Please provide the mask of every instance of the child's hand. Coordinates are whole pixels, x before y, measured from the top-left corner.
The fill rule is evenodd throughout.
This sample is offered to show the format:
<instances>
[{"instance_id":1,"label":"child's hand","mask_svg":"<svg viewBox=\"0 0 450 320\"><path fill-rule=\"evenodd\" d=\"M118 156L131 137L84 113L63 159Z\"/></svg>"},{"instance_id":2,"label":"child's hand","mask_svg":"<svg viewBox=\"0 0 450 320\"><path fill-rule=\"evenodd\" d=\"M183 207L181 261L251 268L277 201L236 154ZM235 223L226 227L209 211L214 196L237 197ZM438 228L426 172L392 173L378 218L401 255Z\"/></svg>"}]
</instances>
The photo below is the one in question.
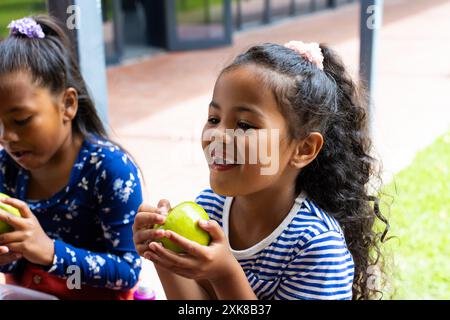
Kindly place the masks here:
<instances>
[{"instance_id":1,"label":"child's hand","mask_svg":"<svg viewBox=\"0 0 450 320\"><path fill-rule=\"evenodd\" d=\"M199 226L210 234L211 238L211 242L209 246L204 246L183 237L172 231L166 230L161 230L164 232L163 236L167 238L184 249L186 253L181 254L177 254L165 248L159 243L153 242L148 245L149 250L143 254L145 258L152 261L156 265L162 267L183 277L198 280L207 280L211 282L220 281L225 281L237 271L243 272L238 262L234 257L229 249L229 246L224 233L217 222L213 220L206 221L201 219Z\"/></svg>"},{"instance_id":2,"label":"child's hand","mask_svg":"<svg viewBox=\"0 0 450 320\"><path fill-rule=\"evenodd\" d=\"M155 224L164 224L165 220L165 216L170 209L170 203L166 200L161 200L158 205L158 209L145 204L143 204L139 207L138 212L135 218L133 226L133 240L137 251L139 255L144 256L145 252L150 250L148 246L150 242L164 238L164 230L154 230L153 228Z\"/></svg>"},{"instance_id":3,"label":"child's hand","mask_svg":"<svg viewBox=\"0 0 450 320\"><path fill-rule=\"evenodd\" d=\"M22 255L18 253L14 253L10 252L8 247L4 246L0 246L0 266L6 265L18 260L22 258ZM1 236L0 234L0 242L1 240L2 234Z\"/></svg>"},{"instance_id":4,"label":"child's hand","mask_svg":"<svg viewBox=\"0 0 450 320\"><path fill-rule=\"evenodd\" d=\"M14 216L0 209L0 220L12 226L14 231L0 235L0 247L8 247L9 253L18 254L32 263L47 266L53 265L54 251L54 245L53 240L48 237L40 225L37 219L33 214L25 202L10 197L5 199L0 199L0 201L14 207L19 210L21 217Z\"/></svg>"}]
</instances>

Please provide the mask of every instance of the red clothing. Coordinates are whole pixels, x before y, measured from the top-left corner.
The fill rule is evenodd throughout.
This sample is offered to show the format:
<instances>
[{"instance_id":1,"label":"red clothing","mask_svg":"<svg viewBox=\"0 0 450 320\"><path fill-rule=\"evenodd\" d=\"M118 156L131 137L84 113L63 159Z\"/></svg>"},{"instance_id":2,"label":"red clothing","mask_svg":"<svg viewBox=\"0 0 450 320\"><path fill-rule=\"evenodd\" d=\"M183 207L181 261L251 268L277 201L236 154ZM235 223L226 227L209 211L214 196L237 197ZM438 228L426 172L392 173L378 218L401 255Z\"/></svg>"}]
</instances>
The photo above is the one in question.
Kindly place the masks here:
<instances>
[{"instance_id":1,"label":"red clothing","mask_svg":"<svg viewBox=\"0 0 450 320\"><path fill-rule=\"evenodd\" d=\"M81 289L69 289L67 285L67 279L62 278L48 273L39 266L28 263L24 271L20 277L10 274L6 274L6 283L8 284L20 286L25 288L42 292L53 295L62 300L133 300L133 294L134 290L122 291L115 290L104 288L99 288L85 285L81 285Z\"/></svg>"}]
</instances>

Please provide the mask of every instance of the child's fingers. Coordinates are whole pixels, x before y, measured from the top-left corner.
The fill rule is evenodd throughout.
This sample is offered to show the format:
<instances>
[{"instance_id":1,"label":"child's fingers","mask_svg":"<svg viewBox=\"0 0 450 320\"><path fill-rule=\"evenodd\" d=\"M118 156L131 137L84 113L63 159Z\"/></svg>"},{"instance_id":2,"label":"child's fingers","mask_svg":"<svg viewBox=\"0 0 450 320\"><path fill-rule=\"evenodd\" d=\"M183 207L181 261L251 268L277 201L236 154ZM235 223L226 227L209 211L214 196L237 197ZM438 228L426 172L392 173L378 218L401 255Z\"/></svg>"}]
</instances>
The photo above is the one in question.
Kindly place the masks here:
<instances>
[{"instance_id":1,"label":"child's fingers","mask_svg":"<svg viewBox=\"0 0 450 320\"><path fill-rule=\"evenodd\" d=\"M12 242L14 243L10 243L6 246L9 248L9 252L16 255L23 255L24 247L23 243L21 242Z\"/></svg>"},{"instance_id":2,"label":"child's fingers","mask_svg":"<svg viewBox=\"0 0 450 320\"><path fill-rule=\"evenodd\" d=\"M4 222L11 226L15 229L21 229L25 227L26 225L25 219L13 215L4 211L5 210L0 209L0 221Z\"/></svg>"},{"instance_id":3,"label":"child's fingers","mask_svg":"<svg viewBox=\"0 0 450 320\"><path fill-rule=\"evenodd\" d=\"M165 216L156 213L150 212L139 212L136 216L134 221L133 228L133 232L137 232L138 230L145 229L151 229L156 224L163 224L165 220Z\"/></svg>"},{"instance_id":4,"label":"child's fingers","mask_svg":"<svg viewBox=\"0 0 450 320\"><path fill-rule=\"evenodd\" d=\"M167 213L171 210L171 206L169 201L165 199L161 199L158 203L158 209L160 214L167 215Z\"/></svg>"},{"instance_id":5,"label":"child's fingers","mask_svg":"<svg viewBox=\"0 0 450 320\"><path fill-rule=\"evenodd\" d=\"M0 254L0 266L9 264L22 258L22 255L18 253L15 253L9 252L5 254Z\"/></svg>"},{"instance_id":6,"label":"child's fingers","mask_svg":"<svg viewBox=\"0 0 450 320\"><path fill-rule=\"evenodd\" d=\"M212 239L212 241L221 242L225 239L225 236L223 231L217 221L213 220L199 220L198 224L201 228L209 233Z\"/></svg>"},{"instance_id":7,"label":"child's fingers","mask_svg":"<svg viewBox=\"0 0 450 320\"><path fill-rule=\"evenodd\" d=\"M148 243L143 243L141 244L135 244L135 247L136 251L140 256L145 257L145 253L149 251Z\"/></svg>"},{"instance_id":8,"label":"child's fingers","mask_svg":"<svg viewBox=\"0 0 450 320\"><path fill-rule=\"evenodd\" d=\"M9 253L9 248L5 246L0 246L0 255L3 255Z\"/></svg>"},{"instance_id":9,"label":"child's fingers","mask_svg":"<svg viewBox=\"0 0 450 320\"><path fill-rule=\"evenodd\" d=\"M5 245L9 243L22 241L24 237L24 233L19 231L13 231L15 232L11 232L5 233L0 235L0 245Z\"/></svg>"},{"instance_id":10,"label":"child's fingers","mask_svg":"<svg viewBox=\"0 0 450 320\"><path fill-rule=\"evenodd\" d=\"M13 207L19 210L20 213L23 218L29 218L33 217L33 215L27 204L23 201L18 199L10 198L1 198L0 201Z\"/></svg>"},{"instance_id":11,"label":"child's fingers","mask_svg":"<svg viewBox=\"0 0 450 320\"><path fill-rule=\"evenodd\" d=\"M157 208L154 207L145 203L142 203L139 208L138 211L139 212L157 212Z\"/></svg>"},{"instance_id":12,"label":"child's fingers","mask_svg":"<svg viewBox=\"0 0 450 320\"><path fill-rule=\"evenodd\" d=\"M152 242L149 246L150 251L143 256L153 255L152 260L156 260L155 262L159 263L167 268L174 269L180 269L193 268L192 261L186 256L179 255L165 248L159 243Z\"/></svg>"},{"instance_id":13,"label":"child's fingers","mask_svg":"<svg viewBox=\"0 0 450 320\"><path fill-rule=\"evenodd\" d=\"M144 230L137 231L133 236L133 240L135 244L140 244L157 239L162 239L164 236L164 230L146 229L142 229Z\"/></svg>"},{"instance_id":14,"label":"child's fingers","mask_svg":"<svg viewBox=\"0 0 450 320\"><path fill-rule=\"evenodd\" d=\"M172 231L166 230L165 233L165 237L169 239L174 243L183 249L189 255L198 257L204 255L204 246L201 245L195 242L185 238L176 233Z\"/></svg>"}]
</instances>

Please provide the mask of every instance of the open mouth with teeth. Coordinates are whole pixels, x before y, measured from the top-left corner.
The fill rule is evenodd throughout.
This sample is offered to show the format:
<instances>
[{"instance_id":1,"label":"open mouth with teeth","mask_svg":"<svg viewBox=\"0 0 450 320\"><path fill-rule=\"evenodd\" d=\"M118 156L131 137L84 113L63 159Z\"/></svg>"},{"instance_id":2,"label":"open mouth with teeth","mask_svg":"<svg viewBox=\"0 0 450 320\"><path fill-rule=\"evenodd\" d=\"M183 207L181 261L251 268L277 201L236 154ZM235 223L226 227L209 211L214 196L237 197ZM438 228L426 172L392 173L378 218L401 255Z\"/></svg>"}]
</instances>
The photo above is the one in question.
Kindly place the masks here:
<instances>
[{"instance_id":1,"label":"open mouth with teeth","mask_svg":"<svg viewBox=\"0 0 450 320\"><path fill-rule=\"evenodd\" d=\"M216 164L232 165L235 164L235 161L231 159L226 159L214 157L213 159L213 163Z\"/></svg>"},{"instance_id":2,"label":"open mouth with teeth","mask_svg":"<svg viewBox=\"0 0 450 320\"><path fill-rule=\"evenodd\" d=\"M225 159L221 157L212 157L212 164L211 162L210 167L212 170L221 171L226 171L234 168L238 166L234 160L232 159Z\"/></svg>"}]
</instances>

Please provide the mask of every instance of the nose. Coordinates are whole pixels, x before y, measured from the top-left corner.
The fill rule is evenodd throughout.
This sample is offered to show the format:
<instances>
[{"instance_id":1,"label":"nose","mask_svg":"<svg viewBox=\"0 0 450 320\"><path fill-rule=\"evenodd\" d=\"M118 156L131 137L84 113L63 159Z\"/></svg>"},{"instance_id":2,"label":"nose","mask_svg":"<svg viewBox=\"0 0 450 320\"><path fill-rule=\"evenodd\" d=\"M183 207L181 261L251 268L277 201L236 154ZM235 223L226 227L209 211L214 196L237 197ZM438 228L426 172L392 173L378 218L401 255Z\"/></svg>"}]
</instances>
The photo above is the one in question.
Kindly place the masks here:
<instances>
[{"instance_id":1,"label":"nose","mask_svg":"<svg viewBox=\"0 0 450 320\"><path fill-rule=\"evenodd\" d=\"M224 127L220 127L213 129L212 135L216 140L217 141L218 140L225 144L229 144L233 143L234 139L234 130L232 129L228 129Z\"/></svg>"}]
</instances>

